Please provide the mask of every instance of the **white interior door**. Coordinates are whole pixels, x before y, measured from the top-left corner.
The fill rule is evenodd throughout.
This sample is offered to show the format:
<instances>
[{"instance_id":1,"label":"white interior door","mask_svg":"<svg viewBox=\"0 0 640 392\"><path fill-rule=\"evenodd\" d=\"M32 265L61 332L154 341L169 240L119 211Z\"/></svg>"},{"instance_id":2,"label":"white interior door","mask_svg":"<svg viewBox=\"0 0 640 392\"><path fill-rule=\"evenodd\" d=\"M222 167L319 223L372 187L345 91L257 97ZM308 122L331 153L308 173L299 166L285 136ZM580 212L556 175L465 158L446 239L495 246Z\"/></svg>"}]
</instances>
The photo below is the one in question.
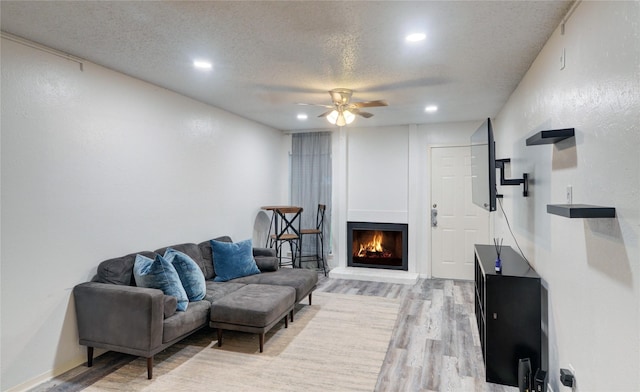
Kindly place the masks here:
<instances>
[{"instance_id":1,"label":"white interior door","mask_svg":"<svg viewBox=\"0 0 640 392\"><path fill-rule=\"evenodd\" d=\"M437 147L431 148L431 203L432 213L437 212L435 220L432 216L431 234L432 238L432 276L442 278L472 280L474 276L474 254L473 245L477 243L489 244L489 212L472 203L470 148L469 145L460 147Z\"/></svg>"}]
</instances>

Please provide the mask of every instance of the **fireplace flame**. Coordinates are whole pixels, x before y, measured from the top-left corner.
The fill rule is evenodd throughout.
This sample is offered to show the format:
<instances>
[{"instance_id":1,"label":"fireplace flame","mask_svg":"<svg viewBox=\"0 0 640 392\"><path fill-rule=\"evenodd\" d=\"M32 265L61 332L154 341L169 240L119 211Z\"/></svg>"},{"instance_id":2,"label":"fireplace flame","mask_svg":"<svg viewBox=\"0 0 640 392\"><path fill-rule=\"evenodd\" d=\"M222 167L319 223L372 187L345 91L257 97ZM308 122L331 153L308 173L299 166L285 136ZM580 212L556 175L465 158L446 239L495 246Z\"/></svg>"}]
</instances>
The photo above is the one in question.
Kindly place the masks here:
<instances>
[{"instance_id":1,"label":"fireplace flame","mask_svg":"<svg viewBox=\"0 0 640 392\"><path fill-rule=\"evenodd\" d=\"M371 241L365 244L361 243L359 251L357 253L357 257L364 257L371 253L375 253L382 254L386 253L383 247L382 248L383 233L379 231L375 231L373 237Z\"/></svg>"}]
</instances>

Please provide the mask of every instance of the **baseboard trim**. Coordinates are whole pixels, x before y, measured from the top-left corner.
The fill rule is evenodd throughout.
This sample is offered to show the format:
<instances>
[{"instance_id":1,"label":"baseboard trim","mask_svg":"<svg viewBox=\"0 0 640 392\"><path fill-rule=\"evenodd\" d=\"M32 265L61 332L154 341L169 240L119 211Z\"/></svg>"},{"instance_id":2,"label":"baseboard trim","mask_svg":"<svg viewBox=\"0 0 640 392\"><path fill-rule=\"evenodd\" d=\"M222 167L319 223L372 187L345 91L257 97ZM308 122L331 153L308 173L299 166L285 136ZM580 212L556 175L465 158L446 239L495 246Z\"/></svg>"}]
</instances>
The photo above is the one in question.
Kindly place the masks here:
<instances>
[{"instance_id":1,"label":"baseboard trim","mask_svg":"<svg viewBox=\"0 0 640 392\"><path fill-rule=\"evenodd\" d=\"M25 392L42 384L49 382L55 378L60 376L72 370L77 368L81 365L86 364L86 357L79 357L61 365L56 367L20 384L14 386L6 390L5 392ZM104 350L96 349L94 360L108 351ZM89 369L85 367L82 371Z\"/></svg>"}]
</instances>

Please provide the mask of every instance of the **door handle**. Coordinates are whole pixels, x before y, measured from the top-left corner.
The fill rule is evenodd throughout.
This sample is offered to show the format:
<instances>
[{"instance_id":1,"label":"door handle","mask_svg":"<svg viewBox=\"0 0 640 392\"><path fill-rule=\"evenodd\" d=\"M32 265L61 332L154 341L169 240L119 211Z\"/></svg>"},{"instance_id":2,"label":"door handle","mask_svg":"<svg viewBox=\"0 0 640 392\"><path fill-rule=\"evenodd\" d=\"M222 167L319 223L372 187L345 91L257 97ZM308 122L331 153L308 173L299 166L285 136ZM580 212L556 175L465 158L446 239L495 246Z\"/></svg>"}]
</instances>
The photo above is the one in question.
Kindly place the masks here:
<instances>
[{"instance_id":1,"label":"door handle","mask_svg":"<svg viewBox=\"0 0 640 392\"><path fill-rule=\"evenodd\" d=\"M437 208L432 208L431 211L431 223L432 227L437 227L438 223L437 221L437 217L438 213Z\"/></svg>"}]
</instances>

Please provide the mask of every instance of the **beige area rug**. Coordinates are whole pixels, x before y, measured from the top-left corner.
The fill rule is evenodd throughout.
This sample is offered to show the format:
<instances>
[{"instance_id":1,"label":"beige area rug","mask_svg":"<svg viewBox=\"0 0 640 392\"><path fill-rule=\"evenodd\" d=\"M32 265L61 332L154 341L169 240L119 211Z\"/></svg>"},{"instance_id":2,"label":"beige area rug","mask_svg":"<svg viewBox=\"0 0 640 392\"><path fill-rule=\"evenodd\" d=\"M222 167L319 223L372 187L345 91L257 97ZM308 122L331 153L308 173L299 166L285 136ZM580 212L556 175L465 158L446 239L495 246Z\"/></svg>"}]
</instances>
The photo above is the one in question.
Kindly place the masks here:
<instances>
[{"instance_id":1,"label":"beige area rug","mask_svg":"<svg viewBox=\"0 0 640 392\"><path fill-rule=\"evenodd\" d=\"M286 330L282 321L267 334L263 353L259 353L257 335L225 331L223 347L217 347L217 338L213 330L201 332L156 356L153 380L146 380L146 359L139 358L96 382L83 391L294 391L373 391L385 356L400 306L398 300L384 298L317 292L313 294L313 306L298 305L293 321Z\"/></svg>"}]
</instances>

